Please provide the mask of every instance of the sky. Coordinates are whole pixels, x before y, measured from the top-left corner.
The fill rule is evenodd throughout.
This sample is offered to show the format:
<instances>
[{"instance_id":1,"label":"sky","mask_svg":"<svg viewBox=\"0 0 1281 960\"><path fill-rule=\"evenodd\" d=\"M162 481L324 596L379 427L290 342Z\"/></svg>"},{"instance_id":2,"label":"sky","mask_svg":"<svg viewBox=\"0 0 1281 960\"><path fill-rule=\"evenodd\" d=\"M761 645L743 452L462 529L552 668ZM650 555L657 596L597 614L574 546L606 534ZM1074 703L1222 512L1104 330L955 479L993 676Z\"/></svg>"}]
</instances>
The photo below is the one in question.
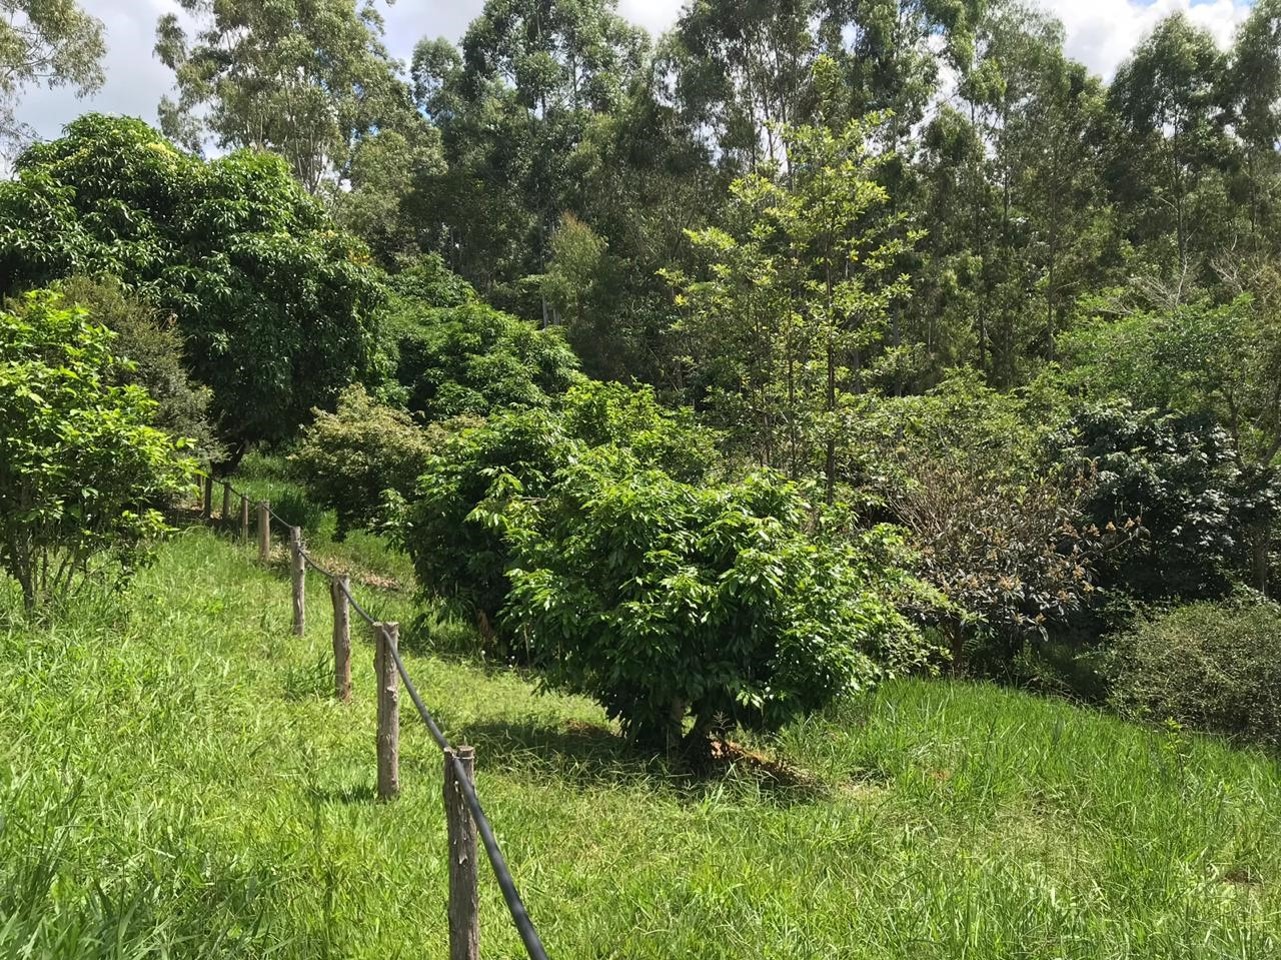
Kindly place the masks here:
<instances>
[{"instance_id":1,"label":"sky","mask_svg":"<svg viewBox=\"0 0 1281 960\"><path fill-rule=\"evenodd\" d=\"M155 123L158 99L172 87L172 74L152 56L155 24L161 14L177 8L175 0L82 0L82 6L105 22L107 35L106 85L89 99L79 100L67 90L29 90L19 108L18 118L32 127L41 138L57 137L63 125L89 109L135 116ZM1066 25L1068 54L1108 78L1133 46L1164 16L1179 10L1187 11L1195 21L1209 28L1224 45L1248 11L1249 0L1040 0ZM388 45L395 55L408 59L416 42L424 36L458 39L483 5L483 0L402 0L386 10ZM657 34L672 24L684 0L619 0L620 13Z\"/></svg>"}]
</instances>

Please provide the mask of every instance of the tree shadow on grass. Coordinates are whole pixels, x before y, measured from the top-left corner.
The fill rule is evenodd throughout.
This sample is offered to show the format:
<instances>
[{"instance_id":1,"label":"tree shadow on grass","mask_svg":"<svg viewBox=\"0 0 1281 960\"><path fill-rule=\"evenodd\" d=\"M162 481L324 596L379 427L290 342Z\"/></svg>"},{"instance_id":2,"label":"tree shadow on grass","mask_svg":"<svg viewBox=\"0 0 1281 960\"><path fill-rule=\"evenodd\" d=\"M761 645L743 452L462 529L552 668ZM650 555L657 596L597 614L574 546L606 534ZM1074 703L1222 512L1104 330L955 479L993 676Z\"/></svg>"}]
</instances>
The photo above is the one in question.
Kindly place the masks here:
<instances>
[{"instance_id":1,"label":"tree shadow on grass","mask_svg":"<svg viewBox=\"0 0 1281 960\"><path fill-rule=\"evenodd\" d=\"M817 802L831 796L828 787L812 774L726 741L714 741L709 762L694 770L646 751L605 726L568 720L557 724L532 719L513 721L486 721L469 724L459 730L458 742L474 746L478 770L523 776L542 782L558 781L578 789L605 789L617 787L646 790L699 802L713 792L723 795L728 788L732 793L783 806Z\"/></svg>"}]
</instances>

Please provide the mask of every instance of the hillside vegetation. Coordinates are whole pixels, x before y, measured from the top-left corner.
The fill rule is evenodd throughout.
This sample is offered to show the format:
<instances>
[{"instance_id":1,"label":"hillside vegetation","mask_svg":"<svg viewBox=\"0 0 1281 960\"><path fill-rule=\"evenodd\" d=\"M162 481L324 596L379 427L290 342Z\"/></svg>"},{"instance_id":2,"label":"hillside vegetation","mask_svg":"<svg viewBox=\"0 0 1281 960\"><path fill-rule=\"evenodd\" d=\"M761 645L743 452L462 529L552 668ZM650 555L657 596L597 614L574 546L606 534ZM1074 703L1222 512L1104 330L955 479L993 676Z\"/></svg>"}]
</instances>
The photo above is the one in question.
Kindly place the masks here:
<instances>
[{"instance_id":1,"label":"hillside vegetation","mask_svg":"<svg viewBox=\"0 0 1281 960\"><path fill-rule=\"evenodd\" d=\"M104 99L57 131L23 129L20 99L38 83L91 96L106 82L107 35L88 0L5 0L0 38L0 328L0 957L435 957L446 950L441 758L408 709L398 797L384 711L376 789L371 651L362 645L354 705L333 702L326 568L349 574L375 615L398 622L408 662L452 739L479 748L479 787L551 957L515 937L496 889L485 888L486 957L575 958L1244 958L1281 956L1278 750L1281 724L1281 0L1224 0L1189 13L1123 0L1088 14L1095 30L1123 8L1152 29L1101 76L1073 58L1085 19L1060 24L1040 0L685 0L660 38L631 23L618 0L470 0L476 19L455 39L387 34L386 0L180 0L156 20L154 55L174 76L150 123ZM300 578L308 559L282 548L298 527L313 553L307 634L289 633L285 569ZM223 514L256 506L278 539L259 559ZM218 504L228 478L248 495Z\"/></svg>"},{"instance_id":2,"label":"hillside vegetation","mask_svg":"<svg viewBox=\"0 0 1281 960\"><path fill-rule=\"evenodd\" d=\"M409 668L452 738L477 745L480 791L552 957L1065 957L1272 957L1281 943L1281 776L1273 759L1172 730L1140 728L1088 710L978 683L893 682L841 712L790 726L775 740L744 744L735 764L708 779L685 779L633 750L588 700L538 693L520 675L432 653L456 642L461 626L432 618L406 636ZM82 601L56 626L32 628L14 620L12 597L0 633L0 917L0 952L7 956L224 956L339 957L440 956L444 939L445 846L439 753L409 712L403 717L403 795L395 805L374 802L372 647L359 645L354 704L339 706L329 696L327 595L312 577L307 637L289 637L288 589L280 570L261 570L244 549L195 528L170 541L123 601ZM517 956L520 948L488 872L481 886L486 956ZM379 617L410 619L404 593L360 587ZM377 543L367 543L358 577L376 571Z\"/></svg>"}]
</instances>

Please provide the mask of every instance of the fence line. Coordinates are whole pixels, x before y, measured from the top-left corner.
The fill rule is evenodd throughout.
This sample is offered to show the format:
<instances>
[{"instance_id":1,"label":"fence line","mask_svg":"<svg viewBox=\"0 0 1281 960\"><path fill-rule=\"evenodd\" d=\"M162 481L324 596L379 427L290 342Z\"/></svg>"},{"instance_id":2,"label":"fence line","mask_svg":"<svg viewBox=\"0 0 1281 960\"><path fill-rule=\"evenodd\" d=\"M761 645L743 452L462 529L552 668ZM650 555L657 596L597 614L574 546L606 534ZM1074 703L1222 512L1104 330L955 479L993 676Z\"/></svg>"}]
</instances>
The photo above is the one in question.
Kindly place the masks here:
<instances>
[{"instance_id":1,"label":"fence line","mask_svg":"<svg viewBox=\"0 0 1281 960\"><path fill-rule=\"evenodd\" d=\"M474 751L469 747L454 747L431 715L398 651L398 624L379 622L361 606L352 592L349 579L324 568L305 549L301 528L288 524L272 510L268 501L260 500L258 504L259 557L265 564L270 558L272 519L289 533L294 634L302 636L305 626L305 571L309 567L328 581L334 609L335 696L344 700L350 697L350 640L348 606L370 626L374 634L376 675L378 682L378 797L390 801L399 793L398 748L399 682L403 683L423 723L444 756L445 805L449 837L450 884L448 913L451 960L477 960L479 953L478 899L474 866L478 833L511 917L531 960L548 960L542 942L525 907L474 785ZM230 497L240 496L240 533L242 544L249 541L249 496L222 479L223 493L222 524L227 525ZM212 520L214 478L211 473L199 471L202 519Z\"/></svg>"}]
</instances>

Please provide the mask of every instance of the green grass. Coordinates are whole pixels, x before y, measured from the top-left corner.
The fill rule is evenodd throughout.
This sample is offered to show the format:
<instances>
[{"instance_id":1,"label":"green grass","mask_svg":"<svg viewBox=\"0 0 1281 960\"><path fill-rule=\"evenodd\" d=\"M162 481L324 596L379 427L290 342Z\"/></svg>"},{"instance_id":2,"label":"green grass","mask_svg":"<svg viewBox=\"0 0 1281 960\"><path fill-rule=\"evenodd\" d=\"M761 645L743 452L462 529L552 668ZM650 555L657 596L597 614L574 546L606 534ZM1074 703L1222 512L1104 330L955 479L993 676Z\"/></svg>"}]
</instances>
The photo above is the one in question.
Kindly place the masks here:
<instances>
[{"instance_id":1,"label":"green grass","mask_svg":"<svg viewBox=\"0 0 1281 960\"><path fill-rule=\"evenodd\" d=\"M980 685L916 681L890 684L862 703L754 744L806 775L782 785L743 766L693 783L628 750L589 701L538 693L520 676L430 654L449 622L430 618L404 638L408 665L450 736L478 747L478 788L552 958L1273 958L1281 948L1281 779L1271 758L1176 732L1144 729L1070 705ZM278 570L259 570L251 551L196 530L176 537L121 600L83 599L56 625L32 626L0 613L0 957L444 957L445 865L439 754L404 700L401 800L374 802L372 647L357 646L355 703L342 707L328 699L328 598L318 577L309 577L309 630L302 640L289 636L289 591ZM487 868L482 872L483 951L487 958L518 957L521 949ZM408 593L363 590L379 616L409 623L414 613Z\"/></svg>"}]
</instances>

